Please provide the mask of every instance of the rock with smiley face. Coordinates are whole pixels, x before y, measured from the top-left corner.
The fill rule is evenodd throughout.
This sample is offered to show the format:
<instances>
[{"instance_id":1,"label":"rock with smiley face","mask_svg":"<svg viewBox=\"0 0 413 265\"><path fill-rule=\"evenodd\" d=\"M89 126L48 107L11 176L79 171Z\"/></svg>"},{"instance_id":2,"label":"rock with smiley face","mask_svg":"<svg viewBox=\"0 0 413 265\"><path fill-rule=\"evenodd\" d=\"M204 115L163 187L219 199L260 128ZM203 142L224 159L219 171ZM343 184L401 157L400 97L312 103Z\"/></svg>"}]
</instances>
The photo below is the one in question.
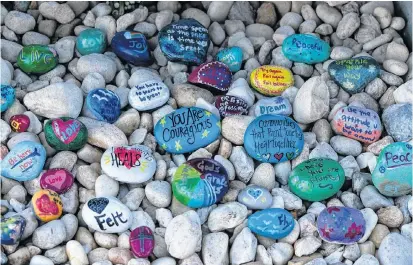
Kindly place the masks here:
<instances>
[{"instance_id":1,"label":"rock with smiley face","mask_svg":"<svg viewBox=\"0 0 413 265\"><path fill-rule=\"evenodd\" d=\"M45 137L48 144L53 148L60 151L77 150L82 148L86 144L88 137L88 132L86 127L83 123L76 119L73 119L69 117L63 117L61 118L53 119L46 122L44 127Z\"/></svg>"},{"instance_id":2,"label":"rock with smiley face","mask_svg":"<svg viewBox=\"0 0 413 265\"><path fill-rule=\"evenodd\" d=\"M269 208L272 204L272 197L269 191L266 189L257 185L252 185L247 187L240 192L238 196L238 201L243 204L247 206L248 209L265 209Z\"/></svg>"},{"instance_id":3,"label":"rock with smiley face","mask_svg":"<svg viewBox=\"0 0 413 265\"><path fill-rule=\"evenodd\" d=\"M62 201L57 193L51 190L43 189L36 192L33 196L31 201L34 213L38 219L44 222L47 222L58 219L62 215L63 205Z\"/></svg>"}]
</instances>

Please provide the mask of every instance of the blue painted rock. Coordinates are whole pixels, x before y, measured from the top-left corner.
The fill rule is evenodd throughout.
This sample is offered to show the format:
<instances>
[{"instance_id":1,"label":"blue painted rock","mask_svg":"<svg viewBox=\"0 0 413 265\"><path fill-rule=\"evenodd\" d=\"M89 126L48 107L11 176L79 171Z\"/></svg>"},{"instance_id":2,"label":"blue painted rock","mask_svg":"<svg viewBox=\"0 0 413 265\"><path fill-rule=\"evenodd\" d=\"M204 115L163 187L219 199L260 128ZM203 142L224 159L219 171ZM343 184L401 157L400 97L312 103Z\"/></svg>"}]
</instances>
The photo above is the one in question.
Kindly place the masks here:
<instances>
[{"instance_id":1,"label":"blue painted rock","mask_svg":"<svg viewBox=\"0 0 413 265\"><path fill-rule=\"evenodd\" d=\"M205 62L210 41L208 31L204 26L194 19L181 19L166 26L160 31L158 36L160 48L168 60L175 62L181 62L187 64L198 65Z\"/></svg>"},{"instance_id":2,"label":"blue painted rock","mask_svg":"<svg viewBox=\"0 0 413 265\"><path fill-rule=\"evenodd\" d=\"M210 88L218 92L224 92L228 91L232 78L232 74L230 70L224 63L213 61L214 62L205 63L199 66L189 75L188 80L189 82Z\"/></svg>"},{"instance_id":3,"label":"blue painted rock","mask_svg":"<svg viewBox=\"0 0 413 265\"><path fill-rule=\"evenodd\" d=\"M172 179L172 188L174 196L178 201L187 206L194 208L206 207L214 204L220 201L227 192L229 187L228 174L224 167L216 161L211 159L198 158L196 159L189 160L178 167Z\"/></svg>"},{"instance_id":4,"label":"blue painted rock","mask_svg":"<svg viewBox=\"0 0 413 265\"><path fill-rule=\"evenodd\" d=\"M365 143L372 143L380 139L382 131L382 126L379 115L372 110L354 106L349 106L339 109L335 114L331 124L333 129L336 133L359 141Z\"/></svg>"},{"instance_id":5,"label":"blue painted rock","mask_svg":"<svg viewBox=\"0 0 413 265\"><path fill-rule=\"evenodd\" d=\"M320 236L323 240L331 243L340 244L351 244L355 243L362 238L365 232L365 220L362 214L359 210L353 208L333 206L334 207L329 207L320 212L317 221L317 228Z\"/></svg>"},{"instance_id":6,"label":"blue painted rock","mask_svg":"<svg viewBox=\"0 0 413 265\"><path fill-rule=\"evenodd\" d=\"M234 46L222 50L218 52L216 56L216 60L221 62L227 65L229 68L231 72L236 72L240 70L242 65L243 53L241 48L236 46Z\"/></svg>"},{"instance_id":7,"label":"blue painted rock","mask_svg":"<svg viewBox=\"0 0 413 265\"><path fill-rule=\"evenodd\" d=\"M82 148L86 144L88 137L88 131L86 127L83 123L78 120L67 117L62 117L56 119L48 120L45 125L44 128L45 137L48 144L53 148L60 151L77 150Z\"/></svg>"},{"instance_id":8,"label":"blue painted rock","mask_svg":"<svg viewBox=\"0 0 413 265\"><path fill-rule=\"evenodd\" d=\"M200 148L208 145L214 141L219 137L221 129L220 119L208 111L197 107L191 107L189 108L181 108L165 116L159 120L154 129L154 135L159 145L166 151L171 153L180 154L191 152Z\"/></svg>"},{"instance_id":9,"label":"blue painted rock","mask_svg":"<svg viewBox=\"0 0 413 265\"><path fill-rule=\"evenodd\" d=\"M257 185L252 185L245 188L239 193L238 197L238 201L243 204L247 206L248 209L265 209L269 208L272 204L272 197L269 191L265 188L261 187Z\"/></svg>"},{"instance_id":10,"label":"blue painted rock","mask_svg":"<svg viewBox=\"0 0 413 265\"><path fill-rule=\"evenodd\" d=\"M94 53L102 53L105 51L107 43L105 34L102 30L95 28L89 28L91 29L86 29L81 32L78 36L76 40L76 47L80 54L82 55L86 55ZM112 47L113 49L113 44Z\"/></svg>"},{"instance_id":11,"label":"blue painted rock","mask_svg":"<svg viewBox=\"0 0 413 265\"><path fill-rule=\"evenodd\" d=\"M19 181L26 181L31 180L39 176L39 175L42 170L46 160L46 151L44 147L40 144L36 142L30 141L24 141L15 145L12 149L1 162L1 175L5 177Z\"/></svg>"},{"instance_id":12,"label":"blue painted rock","mask_svg":"<svg viewBox=\"0 0 413 265\"><path fill-rule=\"evenodd\" d=\"M328 71L332 79L342 88L349 93L353 94L361 92L369 83L379 76L380 72L380 67L374 59L370 57L358 57L356 58L340 60L335 61L329 64Z\"/></svg>"},{"instance_id":13,"label":"blue painted rock","mask_svg":"<svg viewBox=\"0 0 413 265\"><path fill-rule=\"evenodd\" d=\"M153 62L147 42L145 37L142 33L138 32L130 31L123 31L115 34L112 40L111 45L113 52L119 57L127 62L137 66L147 66L152 64Z\"/></svg>"},{"instance_id":14,"label":"blue painted rock","mask_svg":"<svg viewBox=\"0 0 413 265\"><path fill-rule=\"evenodd\" d=\"M393 143L385 147L380 154L374 171L373 172L372 177L373 183L376 187L383 195L387 196L398 197L410 193L412 189L412 147L409 143L397 142L398 143Z\"/></svg>"},{"instance_id":15,"label":"blue painted rock","mask_svg":"<svg viewBox=\"0 0 413 265\"><path fill-rule=\"evenodd\" d=\"M152 110L160 107L165 104L168 100L170 95L169 89L163 82L156 80L151 80L139 84L131 89L129 93L128 99L131 106L139 111Z\"/></svg>"},{"instance_id":16,"label":"blue painted rock","mask_svg":"<svg viewBox=\"0 0 413 265\"><path fill-rule=\"evenodd\" d=\"M331 49L328 43L314 36L307 34L294 34L284 39L282 46L283 55L290 60L295 62L299 62L309 64L314 64L323 62L327 60L330 55Z\"/></svg>"},{"instance_id":17,"label":"blue painted rock","mask_svg":"<svg viewBox=\"0 0 413 265\"><path fill-rule=\"evenodd\" d=\"M11 118L10 116L10 126L13 132L24 132L29 128L30 124L30 119L27 115L23 114L19 114L15 115L14 114Z\"/></svg>"},{"instance_id":18,"label":"blue painted rock","mask_svg":"<svg viewBox=\"0 0 413 265\"><path fill-rule=\"evenodd\" d=\"M250 123L245 132L244 137L244 146L248 154L255 159L262 162L277 163L293 159L299 155L302 151L304 146L304 138L302 130L295 121L287 117L279 115L270 115L268 114L257 117Z\"/></svg>"},{"instance_id":19,"label":"blue painted rock","mask_svg":"<svg viewBox=\"0 0 413 265\"><path fill-rule=\"evenodd\" d=\"M248 228L253 232L259 235L270 238L274 239L278 239L283 238L290 234L293 229L295 224L293 216L287 211L283 209L279 208L271 208L260 211L258 211L248 217Z\"/></svg>"},{"instance_id":20,"label":"blue painted rock","mask_svg":"<svg viewBox=\"0 0 413 265\"><path fill-rule=\"evenodd\" d=\"M263 98L261 99L256 103L254 111L255 111L255 116L259 116L267 114L284 115L288 116L291 115L292 111L292 107L289 101L286 99L280 96L276 97L268 98Z\"/></svg>"},{"instance_id":21,"label":"blue painted rock","mask_svg":"<svg viewBox=\"0 0 413 265\"><path fill-rule=\"evenodd\" d=\"M25 218L19 215L15 215L8 218L2 218L1 221L1 244L4 245L13 245L19 243L20 240L25 228L26 222Z\"/></svg>"},{"instance_id":22,"label":"blue painted rock","mask_svg":"<svg viewBox=\"0 0 413 265\"><path fill-rule=\"evenodd\" d=\"M86 111L91 114L86 116L110 123L112 123L116 121L120 115L121 111L120 99L119 99L118 95L111 91L103 88L99 88L93 90L89 92L86 98Z\"/></svg>"},{"instance_id":23,"label":"blue painted rock","mask_svg":"<svg viewBox=\"0 0 413 265\"><path fill-rule=\"evenodd\" d=\"M136 228L130 233L129 240L131 250L135 257L142 258L146 258L151 255L155 245L154 238L152 231L149 227L145 226L141 226Z\"/></svg>"},{"instance_id":24,"label":"blue painted rock","mask_svg":"<svg viewBox=\"0 0 413 265\"><path fill-rule=\"evenodd\" d=\"M248 112L248 104L242 99L234 96L228 95L224 95L226 96L217 96L215 100L215 106L218 110L220 114L221 117L224 117L236 115L240 115L247 114Z\"/></svg>"},{"instance_id":25,"label":"blue painted rock","mask_svg":"<svg viewBox=\"0 0 413 265\"><path fill-rule=\"evenodd\" d=\"M14 103L15 97L15 92L14 88L8 85L1 85L1 112L5 111Z\"/></svg>"}]
</instances>

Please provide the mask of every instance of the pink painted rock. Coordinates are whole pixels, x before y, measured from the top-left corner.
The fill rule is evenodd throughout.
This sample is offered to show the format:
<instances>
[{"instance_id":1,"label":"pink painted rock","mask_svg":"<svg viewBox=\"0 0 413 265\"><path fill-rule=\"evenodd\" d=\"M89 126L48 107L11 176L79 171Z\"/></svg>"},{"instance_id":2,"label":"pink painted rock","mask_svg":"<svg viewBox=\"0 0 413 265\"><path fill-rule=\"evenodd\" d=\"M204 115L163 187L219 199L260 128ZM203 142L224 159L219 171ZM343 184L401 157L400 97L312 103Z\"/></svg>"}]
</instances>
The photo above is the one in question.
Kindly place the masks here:
<instances>
[{"instance_id":1,"label":"pink painted rock","mask_svg":"<svg viewBox=\"0 0 413 265\"><path fill-rule=\"evenodd\" d=\"M219 92L227 92L231 83L232 78L232 74L230 70L226 64L217 61L202 64L195 69L188 77L188 81L195 84L199 84L216 90Z\"/></svg>"},{"instance_id":2,"label":"pink painted rock","mask_svg":"<svg viewBox=\"0 0 413 265\"><path fill-rule=\"evenodd\" d=\"M29 128L30 124L30 120L28 116L23 114L19 114L11 117L10 120L11 129L15 132L24 132Z\"/></svg>"},{"instance_id":3,"label":"pink painted rock","mask_svg":"<svg viewBox=\"0 0 413 265\"><path fill-rule=\"evenodd\" d=\"M6 155L7 155L9 151L7 147L8 146L2 145L0 147L0 159L3 160Z\"/></svg>"},{"instance_id":4,"label":"pink painted rock","mask_svg":"<svg viewBox=\"0 0 413 265\"><path fill-rule=\"evenodd\" d=\"M132 251L135 256L141 258L145 258L149 256L152 252L154 248L154 237L152 232L150 228L146 226L140 226L133 230L130 235L129 240L131 248Z\"/></svg>"},{"instance_id":5,"label":"pink painted rock","mask_svg":"<svg viewBox=\"0 0 413 265\"><path fill-rule=\"evenodd\" d=\"M70 189L73 184L74 180L74 178L72 174L67 170L63 168L53 168L55 169L50 169L43 173L40 178L40 185L42 189L49 189L55 191L55 192L60 194L64 193Z\"/></svg>"}]
</instances>

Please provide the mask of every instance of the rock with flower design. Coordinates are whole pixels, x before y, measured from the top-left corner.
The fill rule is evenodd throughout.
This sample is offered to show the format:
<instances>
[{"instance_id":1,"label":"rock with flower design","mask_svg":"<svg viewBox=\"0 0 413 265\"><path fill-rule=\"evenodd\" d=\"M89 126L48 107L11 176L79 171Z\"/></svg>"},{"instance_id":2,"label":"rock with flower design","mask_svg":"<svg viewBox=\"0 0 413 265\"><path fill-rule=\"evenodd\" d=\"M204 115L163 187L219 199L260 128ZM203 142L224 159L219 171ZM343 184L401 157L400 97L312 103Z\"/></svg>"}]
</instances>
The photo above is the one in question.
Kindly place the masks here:
<instances>
[{"instance_id":1,"label":"rock with flower design","mask_svg":"<svg viewBox=\"0 0 413 265\"><path fill-rule=\"evenodd\" d=\"M241 203L247 206L248 209L265 209L269 208L272 204L272 196L270 192L265 188L261 187L257 185L250 185L241 191L238 196L237 200Z\"/></svg>"},{"instance_id":2,"label":"rock with flower design","mask_svg":"<svg viewBox=\"0 0 413 265\"><path fill-rule=\"evenodd\" d=\"M290 103L286 98L279 96L278 97L264 98L261 99L256 103L254 111L256 117L267 114L283 115L287 116L291 115L292 111L292 107Z\"/></svg>"},{"instance_id":3,"label":"rock with flower design","mask_svg":"<svg viewBox=\"0 0 413 265\"><path fill-rule=\"evenodd\" d=\"M366 223L362 213L357 209L347 207L343 207L333 206L334 207L329 207L320 212L317 221L317 227L320 237L324 240L331 243L340 244L353 244L362 238L365 232L366 228Z\"/></svg>"},{"instance_id":4,"label":"rock with flower design","mask_svg":"<svg viewBox=\"0 0 413 265\"><path fill-rule=\"evenodd\" d=\"M43 189L49 189L58 193L59 194L65 193L67 191L72 187L74 180L74 178L72 174L67 169L61 168L54 168L46 171L40 176L40 187Z\"/></svg>"},{"instance_id":5,"label":"rock with flower design","mask_svg":"<svg viewBox=\"0 0 413 265\"><path fill-rule=\"evenodd\" d=\"M285 237L290 234L293 229L295 224L293 216L287 211L283 209L279 208L271 208L260 211L258 211L248 217L248 227L253 232L261 236L267 237L273 239L279 239Z\"/></svg>"},{"instance_id":6,"label":"rock with flower design","mask_svg":"<svg viewBox=\"0 0 413 265\"><path fill-rule=\"evenodd\" d=\"M229 95L224 95L226 96L217 96L215 100L215 106L218 110L220 114L221 117L224 117L236 115L242 115L247 113L248 111L248 104L242 99L238 97Z\"/></svg>"},{"instance_id":7,"label":"rock with flower design","mask_svg":"<svg viewBox=\"0 0 413 265\"><path fill-rule=\"evenodd\" d=\"M319 38L309 34L294 34L284 39L282 46L282 50L285 57L292 61L297 62L303 63L310 64L320 63L326 61L330 55L331 49L328 43L324 41Z\"/></svg>"},{"instance_id":8,"label":"rock with flower design","mask_svg":"<svg viewBox=\"0 0 413 265\"><path fill-rule=\"evenodd\" d=\"M5 111L14 103L15 97L15 92L14 88L9 85L1 85L1 112Z\"/></svg>"},{"instance_id":9,"label":"rock with flower design","mask_svg":"<svg viewBox=\"0 0 413 265\"><path fill-rule=\"evenodd\" d=\"M36 216L40 221L47 222L58 219L62 214L63 204L58 194L51 190L43 189L36 192L33 196L31 202L33 210Z\"/></svg>"},{"instance_id":10,"label":"rock with flower design","mask_svg":"<svg viewBox=\"0 0 413 265\"><path fill-rule=\"evenodd\" d=\"M60 151L77 150L82 148L86 144L88 137L88 131L85 125L77 119L73 119L69 117L62 117L56 119L48 120L45 125L44 128L45 137L48 144L53 148Z\"/></svg>"},{"instance_id":11,"label":"rock with flower design","mask_svg":"<svg viewBox=\"0 0 413 265\"><path fill-rule=\"evenodd\" d=\"M10 125L11 129L15 132L26 132L30 125L30 119L27 115L23 114L16 114L18 115L13 115L10 119Z\"/></svg>"},{"instance_id":12,"label":"rock with flower design","mask_svg":"<svg viewBox=\"0 0 413 265\"><path fill-rule=\"evenodd\" d=\"M1 244L4 245L11 245L18 244L20 240L25 228L26 222L25 218L19 215L15 215L10 217L1 219Z\"/></svg>"},{"instance_id":13,"label":"rock with flower design","mask_svg":"<svg viewBox=\"0 0 413 265\"><path fill-rule=\"evenodd\" d=\"M266 65L255 69L251 72L250 79L251 86L260 93L264 95L271 96L277 96L281 94L286 89L294 84L294 79L292 73L289 69L278 66Z\"/></svg>"},{"instance_id":14,"label":"rock with flower design","mask_svg":"<svg viewBox=\"0 0 413 265\"><path fill-rule=\"evenodd\" d=\"M130 233L129 240L131 250L135 257L142 258L146 258L151 255L155 245L154 241L154 237L152 231L149 227L145 226L141 226L136 228Z\"/></svg>"},{"instance_id":15,"label":"rock with flower design","mask_svg":"<svg viewBox=\"0 0 413 265\"><path fill-rule=\"evenodd\" d=\"M28 45L24 47L20 52L17 59L17 64L20 69L29 74L34 73L38 74L42 74L48 72L56 67L58 63L58 56L56 50L45 45L32 44L34 45Z\"/></svg>"},{"instance_id":16,"label":"rock with flower design","mask_svg":"<svg viewBox=\"0 0 413 265\"><path fill-rule=\"evenodd\" d=\"M212 61L214 62L205 63L199 66L189 75L188 80L189 82L203 86L208 88L212 88L215 91L220 92L224 92L228 91L232 78L232 74L230 70L226 64L216 61Z\"/></svg>"},{"instance_id":17,"label":"rock with flower design","mask_svg":"<svg viewBox=\"0 0 413 265\"><path fill-rule=\"evenodd\" d=\"M221 62L227 65L231 71L232 72L236 72L240 70L242 65L243 53L241 48L236 46L226 48L218 52L216 56L216 60Z\"/></svg>"},{"instance_id":18,"label":"rock with flower design","mask_svg":"<svg viewBox=\"0 0 413 265\"><path fill-rule=\"evenodd\" d=\"M114 123L120 115L121 111L121 106L120 99L118 95L112 91L104 88L97 88L89 92L86 98L85 107L85 116L110 123Z\"/></svg>"}]
</instances>

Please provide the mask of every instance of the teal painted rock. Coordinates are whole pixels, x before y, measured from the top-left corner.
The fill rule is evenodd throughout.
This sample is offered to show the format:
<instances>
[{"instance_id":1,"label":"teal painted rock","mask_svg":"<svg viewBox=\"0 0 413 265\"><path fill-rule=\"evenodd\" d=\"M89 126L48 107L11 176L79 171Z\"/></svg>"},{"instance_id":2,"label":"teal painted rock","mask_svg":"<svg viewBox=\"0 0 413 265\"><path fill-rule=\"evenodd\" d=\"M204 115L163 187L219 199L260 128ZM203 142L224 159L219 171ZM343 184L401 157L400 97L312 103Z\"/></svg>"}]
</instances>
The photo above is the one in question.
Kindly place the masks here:
<instances>
[{"instance_id":1,"label":"teal painted rock","mask_svg":"<svg viewBox=\"0 0 413 265\"><path fill-rule=\"evenodd\" d=\"M222 50L218 52L216 56L216 60L221 62L227 65L229 68L231 72L236 72L240 70L241 68L243 56L242 50L240 47L234 46L235 47L230 47Z\"/></svg>"},{"instance_id":2,"label":"teal painted rock","mask_svg":"<svg viewBox=\"0 0 413 265\"><path fill-rule=\"evenodd\" d=\"M105 51L107 43L106 42L106 38L105 34L102 30L98 29L90 28L92 29L87 29L82 31L78 36L76 40L76 47L80 54L85 55L91 54L94 53L102 53Z\"/></svg>"},{"instance_id":3,"label":"teal painted rock","mask_svg":"<svg viewBox=\"0 0 413 265\"><path fill-rule=\"evenodd\" d=\"M15 97L15 92L14 88L8 85L1 85L1 112L5 111L14 103Z\"/></svg>"},{"instance_id":4,"label":"teal painted rock","mask_svg":"<svg viewBox=\"0 0 413 265\"><path fill-rule=\"evenodd\" d=\"M52 48L45 45L39 45L30 45L26 46L21 50L17 59L17 64L20 69L29 74L33 73L38 74L42 74L48 72L56 67L58 63L58 56L56 51Z\"/></svg>"},{"instance_id":5,"label":"teal painted rock","mask_svg":"<svg viewBox=\"0 0 413 265\"><path fill-rule=\"evenodd\" d=\"M377 164L373 172L372 177L373 183L378 190L385 196L398 197L410 193L412 189L412 146L408 143L398 142L386 146L381 152L378 159Z\"/></svg>"},{"instance_id":6,"label":"teal painted rock","mask_svg":"<svg viewBox=\"0 0 413 265\"><path fill-rule=\"evenodd\" d=\"M331 49L328 43L314 36L306 34L293 34L288 37L283 41L282 48L283 54L290 60L295 62L299 62L309 64L314 64L323 62L327 60L330 55Z\"/></svg>"},{"instance_id":7,"label":"teal painted rock","mask_svg":"<svg viewBox=\"0 0 413 265\"><path fill-rule=\"evenodd\" d=\"M294 168L290 175L288 182L291 191L302 199L310 201L320 201L329 198L338 192L344 183L345 179L345 174L343 169L338 162L330 159L320 158L314 158L303 162Z\"/></svg>"},{"instance_id":8,"label":"teal painted rock","mask_svg":"<svg viewBox=\"0 0 413 265\"><path fill-rule=\"evenodd\" d=\"M295 224L293 216L287 211L283 209L279 208L271 208L260 211L258 211L248 217L248 227L250 230L258 235L274 239L278 239L283 238L290 234L293 229Z\"/></svg>"},{"instance_id":9,"label":"teal painted rock","mask_svg":"<svg viewBox=\"0 0 413 265\"><path fill-rule=\"evenodd\" d=\"M86 144L88 137L88 132L86 126L78 120L67 117L59 118L47 121L44 127L45 137L48 144L53 148L60 151L67 150L77 150L81 148Z\"/></svg>"}]
</instances>

